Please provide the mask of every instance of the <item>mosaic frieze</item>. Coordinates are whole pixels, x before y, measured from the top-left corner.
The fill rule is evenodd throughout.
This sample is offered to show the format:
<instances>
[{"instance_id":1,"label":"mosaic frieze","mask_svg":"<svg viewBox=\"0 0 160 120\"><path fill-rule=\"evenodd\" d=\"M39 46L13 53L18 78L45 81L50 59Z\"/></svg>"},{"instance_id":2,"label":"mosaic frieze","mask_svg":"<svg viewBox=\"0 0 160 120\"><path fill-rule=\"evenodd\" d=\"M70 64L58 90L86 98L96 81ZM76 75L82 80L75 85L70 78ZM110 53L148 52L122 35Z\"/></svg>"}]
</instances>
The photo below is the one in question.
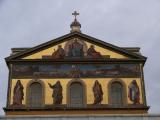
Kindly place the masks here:
<instances>
[{"instance_id":1,"label":"mosaic frieze","mask_svg":"<svg viewBox=\"0 0 160 120\"><path fill-rule=\"evenodd\" d=\"M12 77L15 78L31 78L35 76L35 77L44 78L98 78L117 77L140 77L140 69L138 64L62 64L64 65L58 64L15 64L17 65L13 65L12 72Z\"/></svg>"}]
</instances>

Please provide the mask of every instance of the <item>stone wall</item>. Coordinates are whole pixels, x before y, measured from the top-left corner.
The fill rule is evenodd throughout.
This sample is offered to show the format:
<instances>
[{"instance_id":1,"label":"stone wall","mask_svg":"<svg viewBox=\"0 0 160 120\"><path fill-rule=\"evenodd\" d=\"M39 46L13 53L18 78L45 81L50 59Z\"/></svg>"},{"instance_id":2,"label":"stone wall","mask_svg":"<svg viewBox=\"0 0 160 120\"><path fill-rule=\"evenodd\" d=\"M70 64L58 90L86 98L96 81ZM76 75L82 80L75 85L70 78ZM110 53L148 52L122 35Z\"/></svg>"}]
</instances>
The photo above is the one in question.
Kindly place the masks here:
<instances>
[{"instance_id":1,"label":"stone wall","mask_svg":"<svg viewBox=\"0 0 160 120\"><path fill-rule=\"evenodd\" d=\"M79 115L75 116L77 115L73 116L41 116L37 115L39 116L2 116L1 115L0 120L160 120L160 115L87 115L85 116L86 115L81 116Z\"/></svg>"}]
</instances>

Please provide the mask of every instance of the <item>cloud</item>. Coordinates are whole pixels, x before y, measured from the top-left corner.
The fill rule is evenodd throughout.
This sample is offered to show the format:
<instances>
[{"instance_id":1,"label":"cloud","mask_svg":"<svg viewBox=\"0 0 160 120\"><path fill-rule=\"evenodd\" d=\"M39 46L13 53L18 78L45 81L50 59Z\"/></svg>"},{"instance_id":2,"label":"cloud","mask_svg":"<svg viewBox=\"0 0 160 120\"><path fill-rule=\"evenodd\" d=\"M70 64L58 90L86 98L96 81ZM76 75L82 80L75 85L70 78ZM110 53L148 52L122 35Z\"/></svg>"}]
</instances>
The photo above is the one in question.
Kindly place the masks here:
<instances>
[{"instance_id":1,"label":"cloud","mask_svg":"<svg viewBox=\"0 0 160 120\"><path fill-rule=\"evenodd\" d=\"M78 19L82 25L82 32L97 38L116 45L121 46L132 46L141 47L141 52L149 58L145 66L144 73L145 71L145 77L146 89L148 105L152 106L150 112L151 113L160 113L160 108L158 107L160 98L159 88L160 82L159 80L160 76L159 72L160 70L160 63L159 65L160 58L159 54L160 48L160 33L159 35L160 27L160 18L159 14L160 10L160 0L103 0L99 1L87 0L72 0L68 1L64 0L25 0L27 1L21 0L0 0L0 42L1 40L0 49L0 67L4 69L0 69L0 78L1 82L0 87L1 88L0 94L5 97L0 97L0 106L4 108L6 101L6 93L8 77L8 70L4 60L10 53L10 48L15 47L31 47L55 38L70 32L69 26L73 19L71 14L74 10L78 10L81 13ZM1 115L3 112L1 109Z\"/></svg>"}]
</instances>

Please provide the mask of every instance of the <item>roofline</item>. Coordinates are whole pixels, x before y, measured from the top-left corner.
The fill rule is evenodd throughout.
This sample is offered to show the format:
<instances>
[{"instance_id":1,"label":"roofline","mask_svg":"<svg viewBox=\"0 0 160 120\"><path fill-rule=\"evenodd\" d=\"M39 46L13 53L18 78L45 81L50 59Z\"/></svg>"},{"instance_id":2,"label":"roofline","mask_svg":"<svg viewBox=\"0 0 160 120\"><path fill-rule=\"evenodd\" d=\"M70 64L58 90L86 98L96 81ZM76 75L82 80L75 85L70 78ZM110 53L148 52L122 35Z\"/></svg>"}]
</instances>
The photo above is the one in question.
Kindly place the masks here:
<instances>
[{"instance_id":1,"label":"roofline","mask_svg":"<svg viewBox=\"0 0 160 120\"><path fill-rule=\"evenodd\" d=\"M23 51L14 55L10 56L5 58L6 61L8 61L12 59L14 59L18 57L23 56L23 55L29 53L27 54L34 52L32 51L38 50L45 47L49 46L50 44L54 44L55 42L55 44L65 39L65 38L72 37L74 35L78 35L87 39L89 39L85 41L89 41L92 42L92 41L100 45L101 46L105 47L106 46L111 48L109 49L113 49L118 52L122 52L127 55L130 56L132 56L137 58L148 59L145 56L139 55L135 53L133 53L129 51L128 51L125 49L111 44L95 38L82 33L77 32L74 32L67 34L57 38L49 41L45 43L43 43L32 48L30 48L26 51Z\"/></svg>"}]
</instances>

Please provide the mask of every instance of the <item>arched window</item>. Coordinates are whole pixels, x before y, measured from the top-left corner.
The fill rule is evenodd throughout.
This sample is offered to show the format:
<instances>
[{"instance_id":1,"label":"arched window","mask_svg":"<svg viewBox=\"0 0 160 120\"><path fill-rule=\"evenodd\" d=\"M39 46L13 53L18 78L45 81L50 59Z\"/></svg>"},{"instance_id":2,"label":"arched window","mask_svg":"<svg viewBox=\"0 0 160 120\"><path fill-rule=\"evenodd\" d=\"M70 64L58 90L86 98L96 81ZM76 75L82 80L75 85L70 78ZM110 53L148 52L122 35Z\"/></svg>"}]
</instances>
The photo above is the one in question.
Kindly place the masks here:
<instances>
[{"instance_id":1,"label":"arched window","mask_svg":"<svg viewBox=\"0 0 160 120\"><path fill-rule=\"evenodd\" d=\"M110 99L110 104L116 106L123 106L124 102L124 96L123 85L119 82L113 82L112 84L111 82L110 91L110 97L109 95Z\"/></svg>"},{"instance_id":2,"label":"arched window","mask_svg":"<svg viewBox=\"0 0 160 120\"><path fill-rule=\"evenodd\" d=\"M41 84L37 82L33 82L32 85L31 83L28 89L28 106L31 107L41 107L42 106L43 96L43 92L42 85Z\"/></svg>"},{"instance_id":3,"label":"arched window","mask_svg":"<svg viewBox=\"0 0 160 120\"><path fill-rule=\"evenodd\" d=\"M84 105L85 105L85 99L84 101L85 97L84 88L83 84L82 84L79 82L74 82L70 84L69 89L69 106L72 107L80 107Z\"/></svg>"}]
</instances>

